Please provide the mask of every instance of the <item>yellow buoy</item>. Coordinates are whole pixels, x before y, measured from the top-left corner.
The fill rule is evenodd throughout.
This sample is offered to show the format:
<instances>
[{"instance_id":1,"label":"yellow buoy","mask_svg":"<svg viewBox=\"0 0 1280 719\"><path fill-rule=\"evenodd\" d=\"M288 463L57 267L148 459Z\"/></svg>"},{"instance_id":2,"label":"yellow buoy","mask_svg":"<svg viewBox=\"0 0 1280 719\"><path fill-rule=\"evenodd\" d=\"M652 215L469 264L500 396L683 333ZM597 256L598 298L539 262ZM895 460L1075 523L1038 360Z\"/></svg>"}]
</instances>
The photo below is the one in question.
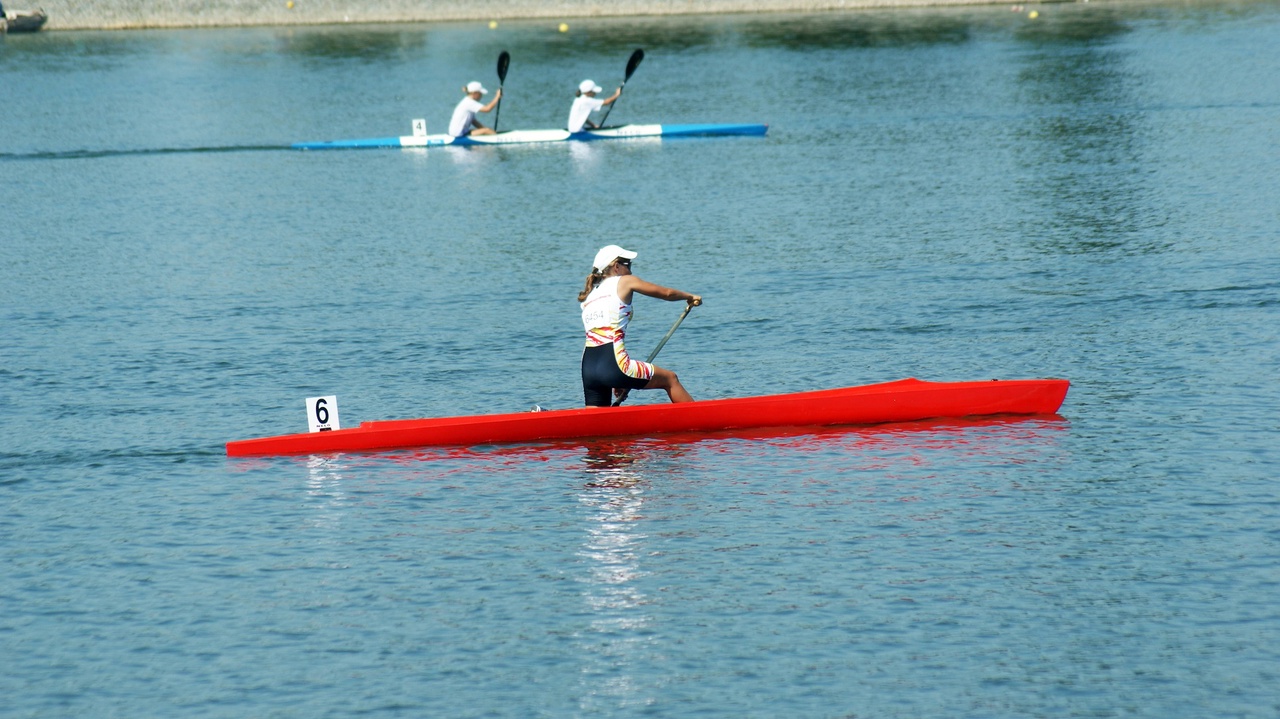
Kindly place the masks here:
<instances>
[{"instance_id":1,"label":"yellow buoy","mask_svg":"<svg viewBox=\"0 0 1280 719\"><path fill-rule=\"evenodd\" d=\"M558 28L561 33L566 32L570 29L567 23L561 23Z\"/></svg>"},{"instance_id":2,"label":"yellow buoy","mask_svg":"<svg viewBox=\"0 0 1280 719\"><path fill-rule=\"evenodd\" d=\"M287 9L291 9L295 6L293 0L288 0L288 2L286 2L286 5Z\"/></svg>"},{"instance_id":3,"label":"yellow buoy","mask_svg":"<svg viewBox=\"0 0 1280 719\"><path fill-rule=\"evenodd\" d=\"M496 29L498 25L497 21L490 21L488 25L489 29Z\"/></svg>"},{"instance_id":4,"label":"yellow buoy","mask_svg":"<svg viewBox=\"0 0 1280 719\"><path fill-rule=\"evenodd\" d=\"M1032 10L1028 15L1029 19L1034 19L1038 18L1038 11Z\"/></svg>"}]
</instances>

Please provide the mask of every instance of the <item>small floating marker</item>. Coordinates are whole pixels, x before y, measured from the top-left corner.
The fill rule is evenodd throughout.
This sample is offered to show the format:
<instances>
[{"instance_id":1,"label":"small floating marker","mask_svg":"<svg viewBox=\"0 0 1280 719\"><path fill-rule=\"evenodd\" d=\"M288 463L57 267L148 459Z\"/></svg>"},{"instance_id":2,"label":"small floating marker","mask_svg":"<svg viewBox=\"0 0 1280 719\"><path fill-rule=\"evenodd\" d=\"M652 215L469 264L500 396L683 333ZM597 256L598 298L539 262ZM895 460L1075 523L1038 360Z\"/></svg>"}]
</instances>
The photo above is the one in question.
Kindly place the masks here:
<instances>
[{"instance_id":1,"label":"small floating marker","mask_svg":"<svg viewBox=\"0 0 1280 719\"><path fill-rule=\"evenodd\" d=\"M1034 19L1038 18L1039 14L1037 10L1032 10L1028 15L1029 20L1030 19Z\"/></svg>"},{"instance_id":2,"label":"small floating marker","mask_svg":"<svg viewBox=\"0 0 1280 719\"><path fill-rule=\"evenodd\" d=\"M559 32L563 33L569 31L569 25L566 23L560 23L558 27Z\"/></svg>"},{"instance_id":3,"label":"small floating marker","mask_svg":"<svg viewBox=\"0 0 1280 719\"><path fill-rule=\"evenodd\" d=\"M286 8L288 9L292 9L294 8L294 4L293 0L288 0L286 3Z\"/></svg>"},{"instance_id":4,"label":"small floating marker","mask_svg":"<svg viewBox=\"0 0 1280 719\"><path fill-rule=\"evenodd\" d=\"M496 29L498 26L498 22L495 20L491 20L488 24L489 29Z\"/></svg>"}]
</instances>

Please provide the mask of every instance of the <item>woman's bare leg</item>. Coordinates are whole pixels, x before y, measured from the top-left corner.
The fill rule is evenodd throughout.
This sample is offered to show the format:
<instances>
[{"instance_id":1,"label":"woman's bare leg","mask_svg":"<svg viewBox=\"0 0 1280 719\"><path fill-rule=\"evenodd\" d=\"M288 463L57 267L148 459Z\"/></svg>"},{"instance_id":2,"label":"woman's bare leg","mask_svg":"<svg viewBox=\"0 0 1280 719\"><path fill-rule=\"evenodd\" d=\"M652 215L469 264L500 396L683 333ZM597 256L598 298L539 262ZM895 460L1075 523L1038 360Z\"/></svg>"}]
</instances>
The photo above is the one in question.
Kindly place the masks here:
<instances>
[{"instance_id":1,"label":"woman's bare leg","mask_svg":"<svg viewBox=\"0 0 1280 719\"><path fill-rule=\"evenodd\" d=\"M671 402L675 403L690 402L695 401L680 382L675 372L670 370L655 366L655 372L645 389L665 389Z\"/></svg>"}]
</instances>

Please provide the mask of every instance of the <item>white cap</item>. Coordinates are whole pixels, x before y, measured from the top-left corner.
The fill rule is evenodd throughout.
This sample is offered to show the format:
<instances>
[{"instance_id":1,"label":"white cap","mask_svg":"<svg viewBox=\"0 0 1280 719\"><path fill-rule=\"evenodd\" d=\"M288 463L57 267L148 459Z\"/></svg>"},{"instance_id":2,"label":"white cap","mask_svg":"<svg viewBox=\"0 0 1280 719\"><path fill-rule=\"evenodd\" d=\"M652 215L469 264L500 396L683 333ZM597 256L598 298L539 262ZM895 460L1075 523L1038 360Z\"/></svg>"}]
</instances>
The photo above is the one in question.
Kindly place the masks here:
<instances>
[{"instance_id":1,"label":"white cap","mask_svg":"<svg viewBox=\"0 0 1280 719\"><path fill-rule=\"evenodd\" d=\"M473 93L477 92L484 94L488 92L488 90L484 88L480 82L476 81L472 81L466 85L466 89L467 93Z\"/></svg>"},{"instance_id":2,"label":"white cap","mask_svg":"<svg viewBox=\"0 0 1280 719\"><path fill-rule=\"evenodd\" d=\"M598 93L602 91L601 87L597 85L591 80L585 80L579 84L579 91L583 94L590 92L594 92Z\"/></svg>"},{"instance_id":3,"label":"white cap","mask_svg":"<svg viewBox=\"0 0 1280 719\"><path fill-rule=\"evenodd\" d=\"M600 249L596 254L593 266L594 269L602 272L618 258L632 259L636 258L638 253L624 249L616 245L610 245Z\"/></svg>"}]
</instances>

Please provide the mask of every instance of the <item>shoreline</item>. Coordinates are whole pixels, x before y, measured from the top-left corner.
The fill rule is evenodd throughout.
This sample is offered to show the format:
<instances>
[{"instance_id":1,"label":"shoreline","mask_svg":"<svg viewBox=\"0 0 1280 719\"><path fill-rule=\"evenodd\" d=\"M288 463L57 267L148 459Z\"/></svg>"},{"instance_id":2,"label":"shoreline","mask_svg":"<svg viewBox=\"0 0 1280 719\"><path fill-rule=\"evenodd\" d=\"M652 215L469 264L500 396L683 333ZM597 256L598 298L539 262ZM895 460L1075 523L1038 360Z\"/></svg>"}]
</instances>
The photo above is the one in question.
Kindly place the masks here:
<instances>
[{"instance_id":1,"label":"shoreline","mask_svg":"<svg viewBox=\"0 0 1280 719\"><path fill-rule=\"evenodd\" d=\"M10 10L43 8L49 16L45 31L70 30L125 30L267 26L293 26L432 22L562 20L589 18L803 12L880 9L1005 5L1012 0L539 0L332 0L97 0L91 4L77 0L9 0ZM1034 0L1026 5L1076 0Z\"/></svg>"}]
</instances>

